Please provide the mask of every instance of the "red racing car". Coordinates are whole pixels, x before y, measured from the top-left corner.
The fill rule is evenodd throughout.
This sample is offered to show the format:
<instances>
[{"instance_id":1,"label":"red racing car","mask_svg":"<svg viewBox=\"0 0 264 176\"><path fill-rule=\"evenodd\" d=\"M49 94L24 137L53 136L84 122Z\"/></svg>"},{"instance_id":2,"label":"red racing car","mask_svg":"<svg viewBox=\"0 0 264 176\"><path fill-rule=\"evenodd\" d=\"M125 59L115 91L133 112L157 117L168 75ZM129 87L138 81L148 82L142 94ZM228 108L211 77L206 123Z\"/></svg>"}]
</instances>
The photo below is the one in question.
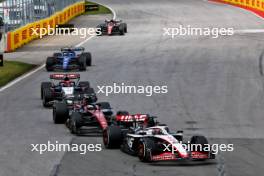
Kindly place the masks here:
<instances>
[{"instance_id":1,"label":"red racing car","mask_svg":"<svg viewBox=\"0 0 264 176\"><path fill-rule=\"evenodd\" d=\"M105 20L105 23L98 25L97 28L101 29L101 34L104 35L112 35L116 34L123 35L126 33L127 33L127 24L122 22L121 20L117 20L111 19L113 20Z\"/></svg>"},{"instance_id":2,"label":"red racing car","mask_svg":"<svg viewBox=\"0 0 264 176\"><path fill-rule=\"evenodd\" d=\"M84 97L78 97L74 100L73 101L73 106L69 108L64 102L59 102L54 105L53 112L53 117L54 123L66 123L66 125L69 129L72 134L80 135L82 131L88 130L90 131L88 132L99 132L106 129L108 126L108 124L112 115L112 109L109 103L108 102L104 102L94 103L93 96L87 95L83 94L85 95L79 95ZM82 127L90 127L83 130L82 129Z\"/></svg>"}]
</instances>

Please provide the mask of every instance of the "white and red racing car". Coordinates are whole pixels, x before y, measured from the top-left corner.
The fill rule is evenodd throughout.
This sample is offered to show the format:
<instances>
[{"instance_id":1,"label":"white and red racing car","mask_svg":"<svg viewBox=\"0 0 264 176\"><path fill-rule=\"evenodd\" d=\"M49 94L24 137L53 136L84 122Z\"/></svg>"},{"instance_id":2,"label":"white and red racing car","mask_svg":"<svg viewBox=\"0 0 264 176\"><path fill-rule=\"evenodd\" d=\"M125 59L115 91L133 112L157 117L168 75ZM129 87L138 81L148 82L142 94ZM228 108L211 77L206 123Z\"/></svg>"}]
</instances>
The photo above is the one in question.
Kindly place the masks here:
<instances>
[{"instance_id":1,"label":"white and red racing car","mask_svg":"<svg viewBox=\"0 0 264 176\"><path fill-rule=\"evenodd\" d=\"M123 125L113 125L108 127L105 131L103 135L103 140L106 148L120 148L124 152L133 155L137 155L141 161L146 162L158 161L175 160L181 160L185 159L192 160L200 160L215 159L214 152L209 150L205 150L205 147L210 148L208 141L205 136L193 136L189 142L184 144L183 141L183 131L179 131L175 133L171 133L166 125L155 125L145 128L144 121L149 118L146 116L145 120L139 120L143 118L138 117L138 120L135 120L134 126L129 128L124 128ZM117 119L133 118L133 115L129 117L124 116ZM141 121L142 123L138 123Z\"/></svg>"}]
</instances>

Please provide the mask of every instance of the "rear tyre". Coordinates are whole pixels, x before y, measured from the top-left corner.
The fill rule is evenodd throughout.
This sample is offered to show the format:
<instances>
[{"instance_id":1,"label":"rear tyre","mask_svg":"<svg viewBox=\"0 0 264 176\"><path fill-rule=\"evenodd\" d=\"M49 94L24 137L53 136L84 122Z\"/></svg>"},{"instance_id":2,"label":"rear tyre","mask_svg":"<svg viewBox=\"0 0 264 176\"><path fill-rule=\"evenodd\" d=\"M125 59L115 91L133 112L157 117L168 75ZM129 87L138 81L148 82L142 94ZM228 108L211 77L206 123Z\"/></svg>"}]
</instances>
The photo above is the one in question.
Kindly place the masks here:
<instances>
[{"instance_id":1,"label":"rear tyre","mask_svg":"<svg viewBox=\"0 0 264 176\"><path fill-rule=\"evenodd\" d=\"M52 92L50 89L51 88L45 88L43 91L43 100L42 98L43 106L46 107L50 107L51 106L50 101L54 100L53 99Z\"/></svg>"},{"instance_id":2,"label":"rear tyre","mask_svg":"<svg viewBox=\"0 0 264 176\"><path fill-rule=\"evenodd\" d=\"M127 33L127 24L125 23L123 23L124 27L124 32Z\"/></svg>"},{"instance_id":3,"label":"rear tyre","mask_svg":"<svg viewBox=\"0 0 264 176\"><path fill-rule=\"evenodd\" d=\"M101 109L108 121L110 121L110 118L113 114L112 109L110 105L110 103L106 102L100 102L96 104L99 105Z\"/></svg>"},{"instance_id":4,"label":"rear tyre","mask_svg":"<svg viewBox=\"0 0 264 176\"><path fill-rule=\"evenodd\" d=\"M55 62L54 63L55 58L53 57L48 57L46 61L46 70L49 71L53 71L54 70L53 66Z\"/></svg>"},{"instance_id":5,"label":"rear tyre","mask_svg":"<svg viewBox=\"0 0 264 176\"><path fill-rule=\"evenodd\" d=\"M129 112L127 111L119 111L115 114L118 115L129 115Z\"/></svg>"},{"instance_id":6,"label":"rear tyre","mask_svg":"<svg viewBox=\"0 0 264 176\"><path fill-rule=\"evenodd\" d=\"M206 137L204 136L192 136L191 140L190 141L191 144L201 144L202 148L201 148L196 151L203 152L204 150L204 148L207 144L208 146L208 141Z\"/></svg>"},{"instance_id":7,"label":"rear tyre","mask_svg":"<svg viewBox=\"0 0 264 176\"><path fill-rule=\"evenodd\" d=\"M124 35L125 33L124 25L122 24L120 24L119 29L119 33L120 35Z\"/></svg>"},{"instance_id":8,"label":"rear tyre","mask_svg":"<svg viewBox=\"0 0 264 176\"><path fill-rule=\"evenodd\" d=\"M100 102L96 104L98 105L102 108L100 109L112 109L109 102Z\"/></svg>"},{"instance_id":9,"label":"rear tyre","mask_svg":"<svg viewBox=\"0 0 264 176\"><path fill-rule=\"evenodd\" d=\"M90 88L90 83L87 81L83 81L79 82L79 87L84 88L85 91L87 89Z\"/></svg>"},{"instance_id":10,"label":"rear tyre","mask_svg":"<svg viewBox=\"0 0 264 176\"><path fill-rule=\"evenodd\" d=\"M207 138L204 136L193 136L190 141L191 144L199 144L203 147L201 148L198 147L198 150L195 151L199 152L209 152L204 149L209 144ZM203 161L207 159L205 159L193 159L197 161Z\"/></svg>"},{"instance_id":11,"label":"rear tyre","mask_svg":"<svg viewBox=\"0 0 264 176\"><path fill-rule=\"evenodd\" d=\"M83 54L86 59L86 66L91 66L92 64L92 56L90 52L84 52L86 53L82 53L82 56Z\"/></svg>"},{"instance_id":12,"label":"rear tyre","mask_svg":"<svg viewBox=\"0 0 264 176\"><path fill-rule=\"evenodd\" d=\"M86 57L83 55L82 54L79 58L78 63L79 61L79 70L82 71L86 71Z\"/></svg>"},{"instance_id":13,"label":"rear tyre","mask_svg":"<svg viewBox=\"0 0 264 176\"><path fill-rule=\"evenodd\" d=\"M42 82L41 85L41 99L43 99L43 93L44 89L50 89L52 85L52 83L50 82Z\"/></svg>"},{"instance_id":14,"label":"rear tyre","mask_svg":"<svg viewBox=\"0 0 264 176\"><path fill-rule=\"evenodd\" d=\"M66 122L68 118L69 114L69 111L66 103L55 103L53 109L53 122L56 124L62 124Z\"/></svg>"},{"instance_id":15,"label":"rear tyre","mask_svg":"<svg viewBox=\"0 0 264 176\"><path fill-rule=\"evenodd\" d=\"M119 126L109 126L108 128L103 131L103 142L106 148L111 149L116 148L120 148L120 147L122 140L122 134L121 130Z\"/></svg>"},{"instance_id":16,"label":"rear tyre","mask_svg":"<svg viewBox=\"0 0 264 176\"><path fill-rule=\"evenodd\" d=\"M103 34L103 30L102 25L98 25L97 28L96 35L98 36L102 36Z\"/></svg>"}]
</instances>

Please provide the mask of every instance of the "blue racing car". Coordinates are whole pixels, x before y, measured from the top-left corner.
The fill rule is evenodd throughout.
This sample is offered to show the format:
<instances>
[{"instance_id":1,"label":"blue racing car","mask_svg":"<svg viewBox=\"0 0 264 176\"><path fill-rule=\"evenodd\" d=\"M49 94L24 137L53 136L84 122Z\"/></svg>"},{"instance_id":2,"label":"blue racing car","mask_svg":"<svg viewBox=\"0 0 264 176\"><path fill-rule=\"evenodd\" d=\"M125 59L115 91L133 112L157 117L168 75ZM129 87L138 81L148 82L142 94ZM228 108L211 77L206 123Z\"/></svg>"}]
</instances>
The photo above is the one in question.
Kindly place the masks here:
<instances>
[{"instance_id":1,"label":"blue racing car","mask_svg":"<svg viewBox=\"0 0 264 176\"><path fill-rule=\"evenodd\" d=\"M91 53L87 52L84 52L85 49L82 47L63 47L65 48L61 48L61 52L57 53L54 53L52 57L48 57L46 61L46 70L48 71L61 70L65 71L72 70L76 70L85 71L87 66L91 66L92 62L92 60Z\"/></svg>"}]
</instances>

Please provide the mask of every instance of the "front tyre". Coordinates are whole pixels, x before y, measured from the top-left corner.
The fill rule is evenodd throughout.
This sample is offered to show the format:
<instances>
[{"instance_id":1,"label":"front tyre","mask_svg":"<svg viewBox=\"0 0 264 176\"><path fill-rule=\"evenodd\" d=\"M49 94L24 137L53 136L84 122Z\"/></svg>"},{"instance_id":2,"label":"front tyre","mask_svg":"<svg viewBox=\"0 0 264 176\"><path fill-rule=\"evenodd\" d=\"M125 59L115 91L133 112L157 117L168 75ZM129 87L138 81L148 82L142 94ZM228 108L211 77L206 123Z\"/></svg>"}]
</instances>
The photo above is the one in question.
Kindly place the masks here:
<instances>
[{"instance_id":1,"label":"front tyre","mask_svg":"<svg viewBox=\"0 0 264 176\"><path fill-rule=\"evenodd\" d=\"M111 149L116 148L120 148L120 147L122 140L122 135L121 130L119 126L109 126L108 128L103 131L103 142L106 148Z\"/></svg>"},{"instance_id":2,"label":"front tyre","mask_svg":"<svg viewBox=\"0 0 264 176\"><path fill-rule=\"evenodd\" d=\"M138 149L137 153L138 157L140 160L140 161L145 162L149 162L153 161L151 159L151 154L154 148L155 148L155 144L153 140L146 138L142 140L141 140L138 145Z\"/></svg>"},{"instance_id":3,"label":"front tyre","mask_svg":"<svg viewBox=\"0 0 264 176\"><path fill-rule=\"evenodd\" d=\"M48 71L52 71L55 69L53 67L55 63L54 59L55 61L55 58L53 57L48 57L46 61L46 70Z\"/></svg>"},{"instance_id":4,"label":"front tyre","mask_svg":"<svg viewBox=\"0 0 264 176\"><path fill-rule=\"evenodd\" d=\"M80 133L80 129L82 125L81 121L82 117L80 113L76 112L73 112L69 120L69 129L72 134L74 134L79 135Z\"/></svg>"},{"instance_id":5,"label":"front tyre","mask_svg":"<svg viewBox=\"0 0 264 176\"><path fill-rule=\"evenodd\" d=\"M52 92L50 88L46 88L44 89L43 90L43 97L42 102L44 107L49 107L52 105L50 103L53 99Z\"/></svg>"},{"instance_id":6,"label":"front tyre","mask_svg":"<svg viewBox=\"0 0 264 176\"><path fill-rule=\"evenodd\" d=\"M41 85L41 99L43 99L44 89L50 89L52 87L52 83L50 82L42 82Z\"/></svg>"},{"instance_id":7,"label":"front tyre","mask_svg":"<svg viewBox=\"0 0 264 176\"><path fill-rule=\"evenodd\" d=\"M53 109L53 122L56 124L62 124L66 122L68 118L69 114L69 111L66 103L55 103Z\"/></svg>"}]
</instances>

